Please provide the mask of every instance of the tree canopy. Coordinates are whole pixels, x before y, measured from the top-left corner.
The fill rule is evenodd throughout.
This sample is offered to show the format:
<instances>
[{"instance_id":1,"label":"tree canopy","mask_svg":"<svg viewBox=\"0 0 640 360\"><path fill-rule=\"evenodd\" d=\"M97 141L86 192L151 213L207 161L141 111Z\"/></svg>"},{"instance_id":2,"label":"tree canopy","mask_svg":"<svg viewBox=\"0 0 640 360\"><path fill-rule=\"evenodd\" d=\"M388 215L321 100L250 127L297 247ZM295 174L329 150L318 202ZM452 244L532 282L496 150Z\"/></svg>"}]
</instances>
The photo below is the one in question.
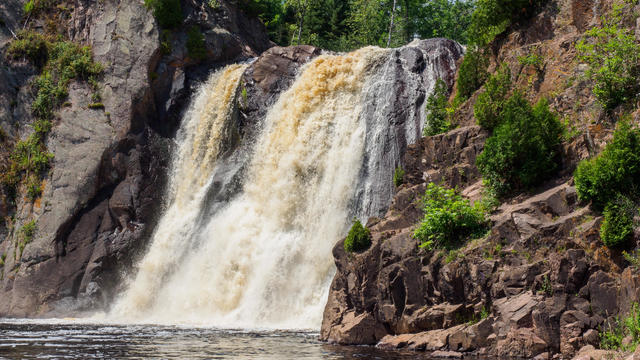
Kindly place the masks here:
<instances>
[{"instance_id":1,"label":"tree canopy","mask_svg":"<svg viewBox=\"0 0 640 360\"><path fill-rule=\"evenodd\" d=\"M463 43L468 43L469 36L468 32L475 7L475 0L239 0L242 9L253 15L259 16L266 26L272 41L280 45L309 44L336 51L345 51L369 45L396 47L405 44L416 38L446 37Z\"/></svg>"}]
</instances>

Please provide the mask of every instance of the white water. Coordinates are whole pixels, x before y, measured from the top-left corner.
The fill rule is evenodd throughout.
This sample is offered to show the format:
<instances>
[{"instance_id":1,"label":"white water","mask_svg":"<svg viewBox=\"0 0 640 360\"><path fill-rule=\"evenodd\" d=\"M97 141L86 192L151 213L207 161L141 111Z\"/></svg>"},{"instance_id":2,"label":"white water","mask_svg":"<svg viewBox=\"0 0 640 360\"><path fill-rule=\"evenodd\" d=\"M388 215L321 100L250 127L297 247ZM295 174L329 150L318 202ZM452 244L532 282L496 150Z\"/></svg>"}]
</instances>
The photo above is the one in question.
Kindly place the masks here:
<instances>
[{"instance_id":1,"label":"white water","mask_svg":"<svg viewBox=\"0 0 640 360\"><path fill-rule=\"evenodd\" d=\"M107 318L123 322L192 323L235 328L319 328L330 282L334 271L331 250L348 229L354 209L350 209L362 164L365 145L366 119L361 118L363 95L372 84L369 80L373 68L386 60L389 50L366 48L353 53L339 56L323 55L305 66L294 83L268 112L264 128L258 138L242 192L225 207L203 222L199 217L206 205L205 196L224 142L230 131L233 107L238 95L238 82L245 67L234 65L216 74L201 88L186 117L178 137L179 146L171 175L170 206L164 214L152 239L151 245L128 289L117 301Z\"/></svg>"}]
</instances>

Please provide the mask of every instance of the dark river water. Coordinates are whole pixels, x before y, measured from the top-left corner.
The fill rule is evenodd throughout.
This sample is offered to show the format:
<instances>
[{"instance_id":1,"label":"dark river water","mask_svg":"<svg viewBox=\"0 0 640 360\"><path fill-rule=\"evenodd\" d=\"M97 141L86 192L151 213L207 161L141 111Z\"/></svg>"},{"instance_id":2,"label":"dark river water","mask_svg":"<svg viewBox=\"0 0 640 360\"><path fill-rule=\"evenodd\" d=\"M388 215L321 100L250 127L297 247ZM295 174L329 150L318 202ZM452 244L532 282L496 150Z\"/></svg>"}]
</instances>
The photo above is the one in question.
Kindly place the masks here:
<instances>
[{"instance_id":1,"label":"dark river water","mask_svg":"<svg viewBox=\"0 0 640 360\"><path fill-rule=\"evenodd\" d=\"M7 359L144 359L148 358L161 359L379 359L427 359L426 355L412 352L402 353L381 351L371 347L349 347L329 345L318 341L318 333L279 331L251 332L176 326L91 324L52 320L14 320L0 319L0 359Z\"/></svg>"}]
</instances>

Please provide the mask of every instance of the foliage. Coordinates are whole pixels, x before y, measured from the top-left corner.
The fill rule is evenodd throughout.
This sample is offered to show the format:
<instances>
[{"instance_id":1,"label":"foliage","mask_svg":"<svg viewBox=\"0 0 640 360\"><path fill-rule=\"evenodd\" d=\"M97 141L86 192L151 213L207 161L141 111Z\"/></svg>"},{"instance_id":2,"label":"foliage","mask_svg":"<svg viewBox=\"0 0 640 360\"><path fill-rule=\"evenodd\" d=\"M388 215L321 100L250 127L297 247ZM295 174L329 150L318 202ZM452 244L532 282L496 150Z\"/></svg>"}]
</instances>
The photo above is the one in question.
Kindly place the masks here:
<instances>
[{"instance_id":1,"label":"foliage","mask_svg":"<svg viewBox=\"0 0 640 360\"><path fill-rule=\"evenodd\" d=\"M34 132L25 140L19 141L14 147L10 156L10 163L7 170L0 177L1 182L10 194L16 194L16 189L22 179L31 179L27 187L28 196L33 198L42 191L31 178L40 177L48 167L53 155L47 151L44 141L47 134L51 128L55 110L63 104L67 97L69 83L73 80L87 80L92 87L96 95L97 85L96 77L102 73L102 66L92 60L90 47L82 47L74 43L56 38L47 37L31 31L21 31L8 48L8 54L14 58L26 58L42 69L41 73L34 82L35 99L32 105L32 111L36 118L33 124Z\"/></svg>"},{"instance_id":2,"label":"foliage","mask_svg":"<svg viewBox=\"0 0 640 360\"><path fill-rule=\"evenodd\" d=\"M475 11L472 16L469 32L469 36L472 42L482 46L487 44L498 34L504 31L508 26L528 19L537 13L548 0L478 0Z\"/></svg>"},{"instance_id":3,"label":"foliage","mask_svg":"<svg viewBox=\"0 0 640 360\"><path fill-rule=\"evenodd\" d=\"M403 45L411 41L416 35L423 38L440 37L450 38L465 43L467 42L467 31L475 5L475 0L396 0L319 0L238 0L241 9L249 14L257 16L263 21L272 40L279 45L289 45L298 44L298 36L301 43L305 43L336 51L346 51L368 45L386 46L391 30L391 46ZM390 28L390 22L392 15L394 19L394 27Z\"/></svg>"},{"instance_id":4,"label":"foliage","mask_svg":"<svg viewBox=\"0 0 640 360\"><path fill-rule=\"evenodd\" d=\"M7 49L7 55L14 59L27 59L35 65L39 67L43 66L46 62L48 55L47 41L44 36L35 32L21 31L17 34L17 39L16 39L10 43Z\"/></svg>"},{"instance_id":5,"label":"foliage","mask_svg":"<svg viewBox=\"0 0 640 360\"><path fill-rule=\"evenodd\" d=\"M499 71L488 79L485 85L485 91L478 95L477 101L474 106L474 114L479 125L491 131L499 124L503 108L506 102L508 93L512 86L510 70L506 64L503 64Z\"/></svg>"},{"instance_id":6,"label":"foliage","mask_svg":"<svg viewBox=\"0 0 640 360\"><path fill-rule=\"evenodd\" d=\"M488 65L488 57L483 49L475 46L470 46L470 47L464 57L458 71L457 88L457 95L463 99L469 98L475 91L481 87L487 78L488 74L486 69Z\"/></svg>"},{"instance_id":7,"label":"foliage","mask_svg":"<svg viewBox=\"0 0 640 360\"><path fill-rule=\"evenodd\" d=\"M515 92L505 103L499 117L503 120L495 129L492 136L486 141L484 151L477 159L477 163L486 183L498 197L506 195L515 190L531 188L544 180L557 169L558 149L563 131L562 126L556 115L549 110L548 103L544 98L532 108L529 103L519 92Z\"/></svg>"},{"instance_id":8,"label":"foliage","mask_svg":"<svg viewBox=\"0 0 640 360\"><path fill-rule=\"evenodd\" d=\"M446 132L451 128L451 124L450 115L448 109L448 96L449 94L447 84L441 79L437 79L433 93L428 98L426 104L426 112L427 110L426 122L423 134L426 136L431 136Z\"/></svg>"},{"instance_id":9,"label":"foliage","mask_svg":"<svg viewBox=\"0 0 640 360\"><path fill-rule=\"evenodd\" d=\"M29 0L24 4L23 8L25 15L30 16L37 15L40 11L46 10L50 8L55 4L55 0Z\"/></svg>"},{"instance_id":10,"label":"foliage","mask_svg":"<svg viewBox=\"0 0 640 360\"><path fill-rule=\"evenodd\" d=\"M576 45L579 55L579 59L587 63L589 67L588 75L594 82L593 93L605 109L612 109L618 105L634 99L640 90L640 84L637 80L640 75L640 44L636 43L634 32L622 26L620 7L615 5L612 14L602 17L602 26L593 28L586 32L590 41L582 40Z\"/></svg>"},{"instance_id":11,"label":"foliage","mask_svg":"<svg viewBox=\"0 0 640 360\"><path fill-rule=\"evenodd\" d=\"M597 210L603 209L608 202L616 198L618 193L631 197L636 194L640 185L640 129L633 129L629 121L625 118L618 122L618 126L611 141L597 157L582 161L578 166L574 176L577 191L580 199L584 201L591 201Z\"/></svg>"},{"instance_id":12,"label":"foliage","mask_svg":"<svg viewBox=\"0 0 640 360\"><path fill-rule=\"evenodd\" d=\"M430 38L441 37L455 40L466 45L468 41L468 35L467 30L471 23L471 19L475 6L475 1L445 0L433 0L429 1L421 1L422 6L417 7L416 21L415 28L418 35L422 38Z\"/></svg>"},{"instance_id":13,"label":"foliage","mask_svg":"<svg viewBox=\"0 0 640 360\"><path fill-rule=\"evenodd\" d=\"M633 234L634 221L633 220L634 216L638 214L638 210L634 203L623 196L619 195L616 199L608 203L604 210L604 220L601 226L600 233L603 243L610 248L617 248L626 246L632 238Z\"/></svg>"},{"instance_id":14,"label":"foliage","mask_svg":"<svg viewBox=\"0 0 640 360\"><path fill-rule=\"evenodd\" d=\"M25 224L24 224L20 231L23 240L27 243L31 242L37 228L35 220L33 220L29 222Z\"/></svg>"},{"instance_id":15,"label":"foliage","mask_svg":"<svg viewBox=\"0 0 640 360\"><path fill-rule=\"evenodd\" d=\"M399 165L394 171L393 182L396 187L398 187L404 183L404 178L405 172L403 168Z\"/></svg>"},{"instance_id":16,"label":"foliage","mask_svg":"<svg viewBox=\"0 0 640 360\"><path fill-rule=\"evenodd\" d=\"M84 80L89 80L101 74L103 70L101 64L93 62L90 47L82 47L72 42L63 41L47 42L48 54L47 61L40 76L36 79L35 86L37 91L36 98L32 107L34 113L38 118L47 120L52 118L54 110L63 104L68 94L68 86L71 81L75 79Z\"/></svg>"},{"instance_id":17,"label":"foliage","mask_svg":"<svg viewBox=\"0 0 640 360\"><path fill-rule=\"evenodd\" d=\"M543 67L543 61L541 56L537 54L533 53L523 56L519 56L518 59L519 63L523 66L531 66L535 68L538 72L542 71Z\"/></svg>"},{"instance_id":18,"label":"foliage","mask_svg":"<svg viewBox=\"0 0 640 360\"><path fill-rule=\"evenodd\" d=\"M180 0L144 0L145 6L153 11L154 16L161 27L169 29L175 28L181 25L183 20L182 7L181 9Z\"/></svg>"},{"instance_id":19,"label":"foliage","mask_svg":"<svg viewBox=\"0 0 640 360\"><path fill-rule=\"evenodd\" d=\"M623 319L617 318L614 323L608 322L606 327L600 329L600 348L608 350L614 350L633 351L640 342L640 307L637 303L633 303L629 313ZM632 341L628 344L624 344L622 340L628 336L629 336Z\"/></svg>"},{"instance_id":20,"label":"foliage","mask_svg":"<svg viewBox=\"0 0 640 360\"><path fill-rule=\"evenodd\" d=\"M34 201L41 195L42 191L42 189L40 181L37 177L33 176L30 176L27 185L27 196L29 200L33 202Z\"/></svg>"},{"instance_id":21,"label":"foliage","mask_svg":"<svg viewBox=\"0 0 640 360\"><path fill-rule=\"evenodd\" d=\"M546 273L543 277L541 287L539 291L539 293L545 294L548 296L552 296L553 294L553 287L549 277Z\"/></svg>"},{"instance_id":22,"label":"foliage","mask_svg":"<svg viewBox=\"0 0 640 360\"><path fill-rule=\"evenodd\" d=\"M23 172L30 174L36 174L38 175L48 168L50 160L53 158L53 155L47 151L38 133L34 133L25 140L17 142L10 156L10 169L4 176L4 180L9 183L17 184L20 180L19 174Z\"/></svg>"},{"instance_id":23,"label":"foliage","mask_svg":"<svg viewBox=\"0 0 640 360\"><path fill-rule=\"evenodd\" d=\"M35 8L35 0L28 0L24 5L23 9L25 13L25 14L30 15L33 11Z\"/></svg>"},{"instance_id":24,"label":"foliage","mask_svg":"<svg viewBox=\"0 0 640 360\"><path fill-rule=\"evenodd\" d=\"M197 60L202 60L206 58L205 37L197 26L192 26L189 30L186 45L189 56Z\"/></svg>"},{"instance_id":25,"label":"foliage","mask_svg":"<svg viewBox=\"0 0 640 360\"><path fill-rule=\"evenodd\" d=\"M630 253L626 252L627 251L622 251L623 256L627 262L629 262L632 267L636 270L640 270L640 249L636 249L636 250Z\"/></svg>"},{"instance_id":26,"label":"foliage","mask_svg":"<svg viewBox=\"0 0 640 360\"><path fill-rule=\"evenodd\" d=\"M423 200L424 218L421 224L414 232L414 237L421 242L421 246L430 249L441 247L451 249L469 237L477 237L482 236L486 229L486 222L485 215L481 207L476 204L472 206L469 201L452 189L446 189L431 182L427 187Z\"/></svg>"},{"instance_id":27,"label":"foliage","mask_svg":"<svg viewBox=\"0 0 640 360\"><path fill-rule=\"evenodd\" d=\"M354 222L344 242L344 248L346 252L359 252L365 250L370 247L371 243L371 235L369 230L363 226L359 220L355 219L354 218Z\"/></svg>"}]
</instances>

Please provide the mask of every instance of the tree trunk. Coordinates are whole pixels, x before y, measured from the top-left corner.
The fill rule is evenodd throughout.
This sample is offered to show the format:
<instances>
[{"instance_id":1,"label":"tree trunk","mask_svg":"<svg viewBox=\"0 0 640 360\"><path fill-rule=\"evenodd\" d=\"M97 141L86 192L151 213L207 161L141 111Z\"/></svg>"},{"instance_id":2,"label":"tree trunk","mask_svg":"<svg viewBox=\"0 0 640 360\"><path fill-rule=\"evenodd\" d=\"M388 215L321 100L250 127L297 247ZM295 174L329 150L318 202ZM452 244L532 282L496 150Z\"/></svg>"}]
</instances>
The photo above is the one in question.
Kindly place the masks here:
<instances>
[{"instance_id":1,"label":"tree trunk","mask_svg":"<svg viewBox=\"0 0 640 360\"><path fill-rule=\"evenodd\" d=\"M393 1L393 6L391 16L389 30L387 45L387 47L390 47L392 34L393 29L394 25L394 20L396 9L396 0Z\"/></svg>"},{"instance_id":2,"label":"tree trunk","mask_svg":"<svg viewBox=\"0 0 640 360\"><path fill-rule=\"evenodd\" d=\"M299 4L300 4L299 10L300 16L299 26L297 38L297 45L300 45L301 41L301 36L302 30L304 23L304 18L306 14L307 2L307 0L300 0Z\"/></svg>"}]
</instances>

